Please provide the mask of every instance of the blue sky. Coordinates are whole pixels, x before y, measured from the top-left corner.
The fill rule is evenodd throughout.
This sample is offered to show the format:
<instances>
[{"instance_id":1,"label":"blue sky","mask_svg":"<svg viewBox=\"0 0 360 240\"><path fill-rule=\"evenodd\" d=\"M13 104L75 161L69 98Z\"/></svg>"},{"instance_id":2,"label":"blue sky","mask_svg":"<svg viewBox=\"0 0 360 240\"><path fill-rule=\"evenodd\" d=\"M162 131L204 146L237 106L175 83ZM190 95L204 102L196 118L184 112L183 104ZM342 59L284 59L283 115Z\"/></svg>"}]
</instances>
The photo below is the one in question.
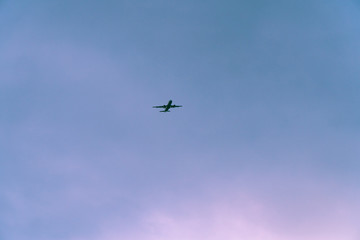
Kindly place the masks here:
<instances>
[{"instance_id":1,"label":"blue sky","mask_svg":"<svg viewBox=\"0 0 360 240\"><path fill-rule=\"evenodd\" d=\"M356 240L360 237L360 207L359 164L360 150L359 71L360 51L360 8L358 2L349 0L257 1L109 1L8 1L0 2L0 79L0 212L0 238L12 240L112 240L116 239L133 240L196 240L200 239L295 240L301 239ZM163 114L151 106L165 104L169 99L185 107Z\"/></svg>"}]
</instances>

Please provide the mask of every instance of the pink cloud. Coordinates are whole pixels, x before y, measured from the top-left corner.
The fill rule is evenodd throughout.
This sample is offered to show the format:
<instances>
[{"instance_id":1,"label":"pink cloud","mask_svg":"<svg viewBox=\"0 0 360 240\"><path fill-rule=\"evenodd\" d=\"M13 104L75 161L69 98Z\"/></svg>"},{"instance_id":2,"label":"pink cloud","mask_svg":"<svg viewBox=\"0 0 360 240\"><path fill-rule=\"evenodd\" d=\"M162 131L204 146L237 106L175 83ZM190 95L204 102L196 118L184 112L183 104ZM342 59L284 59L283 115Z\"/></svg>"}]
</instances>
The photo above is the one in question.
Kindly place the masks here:
<instances>
[{"instance_id":1,"label":"pink cloud","mask_svg":"<svg viewBox=\"0 0 360 240\"><path fill-rule=\"evenodd\" d=\"M309 214L307 224L302 220L298 222L298 226L293 226L294 220L287 222L283 219L279 218L279 215L285 214L287 206L278 206L274 210L272 205L266 204L264 200L256 198L250 195L233 195L229 194L224 198L210 198L206 200L201 200L185 201L180 200L171 207L163 207L150 208L141 215L137 223L126 231L122 227L124 220L119 221L115 219L103 225L97 236L90 238L92 240L115 240L119 239L126 240L196 240L200 239L213 240L237 240L241 239L254 240L356 240L359 232L356 226L356 219L352 218L351 209L354 206L337 205L334 201L314 198L314 201L324 202L329 213L323 216L317 216L315 212L313 220ZM74 239L75 240L81 240L84 238ZM297 210L301 212L301 208Z\"/></svg>"}]
</instances>

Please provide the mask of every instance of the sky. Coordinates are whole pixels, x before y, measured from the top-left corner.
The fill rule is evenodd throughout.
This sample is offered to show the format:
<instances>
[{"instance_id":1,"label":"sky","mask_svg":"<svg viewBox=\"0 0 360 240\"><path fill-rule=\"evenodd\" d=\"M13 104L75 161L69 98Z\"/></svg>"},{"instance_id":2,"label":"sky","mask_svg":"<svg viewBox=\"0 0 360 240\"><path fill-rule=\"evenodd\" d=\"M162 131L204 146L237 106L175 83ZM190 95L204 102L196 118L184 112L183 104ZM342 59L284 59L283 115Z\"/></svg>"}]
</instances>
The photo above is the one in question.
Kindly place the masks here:
<instances>
[{"instance_id":1,"label":"sky","mask_svg":"<svg viewBox=\"0 0 360 240\"><path fill-rule=\"evenodd\" d=\"M15 240L258 240L360 240L360 107L360 2L353 0L306 0L298 1L236 0L214 1L186 0L180 1L166 0L80 0L74 1L16 0L1 0L0 8L0 239ZM174 104L185 106L161 114L151 106L166 104L170 98Z\"/></svg>"}]
</instances>

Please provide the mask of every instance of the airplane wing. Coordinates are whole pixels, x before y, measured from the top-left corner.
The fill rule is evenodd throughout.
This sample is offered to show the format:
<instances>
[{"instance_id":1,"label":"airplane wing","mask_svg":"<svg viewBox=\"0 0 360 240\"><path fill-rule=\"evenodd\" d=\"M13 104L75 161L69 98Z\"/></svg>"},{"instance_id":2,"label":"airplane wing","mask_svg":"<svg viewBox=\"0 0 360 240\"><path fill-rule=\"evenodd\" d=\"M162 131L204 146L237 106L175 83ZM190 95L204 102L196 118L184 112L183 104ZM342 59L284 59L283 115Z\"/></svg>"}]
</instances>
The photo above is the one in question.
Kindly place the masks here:
<instances>
[{"instance_id":1,"label":"airplane wing","mask_svg":"<svg viewBox=\"0 0 360 240\"><path fill-rule=\"evenodd\" d=\"M171 105L171 108L182 107L182 105Z\"/></svg>"},{"instance_id":2,"label":"airplane wing","mask_svg":"<svg viewBox=\"0 0 360 240\"><path fill-rule=\"evenodd\" d=\"M163 106L153 106L153 108L166 108L166 105L161 105Z\"/></svg>"}]
</instances>

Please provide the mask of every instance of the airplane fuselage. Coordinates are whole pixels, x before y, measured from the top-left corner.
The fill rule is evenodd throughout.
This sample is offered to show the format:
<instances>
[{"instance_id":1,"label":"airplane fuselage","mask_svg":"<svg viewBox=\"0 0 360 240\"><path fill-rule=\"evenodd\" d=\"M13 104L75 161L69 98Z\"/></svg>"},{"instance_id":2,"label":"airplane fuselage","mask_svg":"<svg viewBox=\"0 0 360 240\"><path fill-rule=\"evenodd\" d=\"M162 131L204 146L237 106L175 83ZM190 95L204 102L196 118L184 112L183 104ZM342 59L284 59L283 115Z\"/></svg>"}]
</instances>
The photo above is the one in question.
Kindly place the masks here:
<instances>
[{"instance_id":1,"label":"airplane fuselage","mask_svg":"<svg viewBox=\"0 0 360 240\"><path fill-rule=\"evenodd\" d=\"M168 105L167 103L165 110L164 108L164 112L168 112L171 106L172 102L172 100L169 100Z\"/></svg>"}]
</instances>

